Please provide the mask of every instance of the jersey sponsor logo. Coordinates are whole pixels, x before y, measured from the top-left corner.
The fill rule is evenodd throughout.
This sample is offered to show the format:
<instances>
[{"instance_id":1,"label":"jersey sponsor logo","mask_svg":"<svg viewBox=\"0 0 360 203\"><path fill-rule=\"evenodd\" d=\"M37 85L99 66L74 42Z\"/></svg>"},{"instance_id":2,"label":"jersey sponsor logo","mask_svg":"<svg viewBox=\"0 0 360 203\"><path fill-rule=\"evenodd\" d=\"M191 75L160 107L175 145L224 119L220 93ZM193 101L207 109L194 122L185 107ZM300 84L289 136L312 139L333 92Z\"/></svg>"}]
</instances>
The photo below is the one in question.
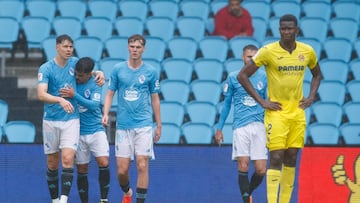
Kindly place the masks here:
<instances>
[{"instance_id":1,"label":"jersey sponsor logo","mask_svg":"<svg viewBox=\"0 0 360 203\"><path fill-rule=\"evenodd\" d=\"M250 96L245 96L243 97L241 102L246 106L251 106L249 107L255 106L257 105L256 101Z\"/></svg>"},{"instance_id":2,"label":"jersey sponsor logo","mask_svg":"<svg viewBox=\"0 0 360 203\"><path fill-rule=\"evenodd\" d=\"M43 79L43 74L42 73L38 73L38 81L42 81Z\"/></svg>"},{"instance_id":3,"label":"jersey sponsor logo","mask_svg":"<svg viewBox=\"0 0 360 203\"><path fill-rule=\"evenodd\" d=\"M140 75L138 79L140 84L143 84L144 83L146 78L145 77L144 75Z\"/></svg>"},{"instance_id":4,"label":"jersey sponsor logo","mask_svg":"<svg viewBox=\"0 0 360 203\"><path fill-rule=\"evenodd\" d=\"M131 88L125 90L124 93L123 97L124 97L125 100L130 101L135 101L139 99L139 91L136 89L132 87L129 87Z\"/></svg>"},{"instance_id":5,"label":"jersey sponsor logo","mask_svg":"<svg viewBox=\"0 0 360 203\"><path fill-rule=\"evenodd\" d=\"M293 66L278 66L278 71L282 72L293 71L303 71L305 70L305 66L301 65L295 65Z\"/></svg>"}]
</instances>

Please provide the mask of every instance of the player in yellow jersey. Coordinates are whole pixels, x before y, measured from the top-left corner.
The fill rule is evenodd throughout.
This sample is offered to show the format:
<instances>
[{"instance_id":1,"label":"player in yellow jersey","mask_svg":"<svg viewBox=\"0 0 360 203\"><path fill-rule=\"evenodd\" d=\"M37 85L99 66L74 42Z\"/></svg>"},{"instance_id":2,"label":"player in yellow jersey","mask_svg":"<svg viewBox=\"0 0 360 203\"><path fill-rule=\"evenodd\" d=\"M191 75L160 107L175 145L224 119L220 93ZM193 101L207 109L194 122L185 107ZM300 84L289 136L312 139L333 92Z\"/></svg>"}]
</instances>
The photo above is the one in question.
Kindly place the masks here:
<instances>
[{"instance_id":1,"label":"player in yellow jersey","mask_svg":"<svg viewBox=\"0 0 360 203\"><path fill-rule=\"evenodd\" d=\"M289 203L291 198L295 176L295 171L297 156L299 151L304 145L304 137L306 126L306 121L304 109L310 106L314 100L318 90L322 76L316 55L312 47L306 44L296 41L296 36L299 31L296 17L290 14L286 14L280 18L279 25L280 23L279 31L281 36L280 40L262 47L252 59L252 63L245 65L243 69L239 72L237 79L246 90L265 110L264 122L267 135L267 146L270 152L270 163L267 172L267 197L269 203ZM257 71L260 66L264 66L268 80L268 98L265 100L257 93L249 81L249 77ZM306 68L310 68L312 75L311 87L309 95L303 95L303 81ZM279 199L278 196L279 184L280 188Z\"/></svg>"}]
</instances>

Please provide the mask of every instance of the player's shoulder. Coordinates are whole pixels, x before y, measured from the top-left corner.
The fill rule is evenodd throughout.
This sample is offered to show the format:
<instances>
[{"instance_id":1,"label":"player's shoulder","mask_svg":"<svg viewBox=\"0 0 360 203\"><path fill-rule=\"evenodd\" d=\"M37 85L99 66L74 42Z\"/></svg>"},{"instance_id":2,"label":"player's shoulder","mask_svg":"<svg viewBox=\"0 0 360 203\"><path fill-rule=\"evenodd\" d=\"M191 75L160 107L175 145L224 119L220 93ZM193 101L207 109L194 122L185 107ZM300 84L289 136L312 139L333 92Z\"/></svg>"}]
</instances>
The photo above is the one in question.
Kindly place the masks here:
<instances>
[{"instance_id":1,"label":"player's shoulder","mask_svg":"<svg viewBox=\"0 0 360 203\"><path fill-rule=\"evenodd\" d=\"M312 46L306 43L298 41L296 41L297 47L304 49L312 49Z\"/></svg>"}]
</instances>

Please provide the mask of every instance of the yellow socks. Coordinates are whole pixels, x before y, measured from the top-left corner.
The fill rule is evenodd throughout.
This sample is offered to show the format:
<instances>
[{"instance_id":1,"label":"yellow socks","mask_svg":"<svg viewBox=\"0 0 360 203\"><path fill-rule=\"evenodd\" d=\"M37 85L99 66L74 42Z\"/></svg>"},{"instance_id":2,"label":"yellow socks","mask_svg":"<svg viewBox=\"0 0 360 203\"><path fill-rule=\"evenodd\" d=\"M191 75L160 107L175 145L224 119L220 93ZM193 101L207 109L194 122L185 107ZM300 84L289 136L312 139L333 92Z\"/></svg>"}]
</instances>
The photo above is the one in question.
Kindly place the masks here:
<instances>
[{"instance_id":1,"label":"yellow socks","mask_svg":"<svg viewBox=\"0 0 360 203\"><path fill-rule=\"evenodd\" d=\"M277 203L277 197L280 179L280 174L281 174L280 170L269 169L268 168L266 177L267 191L267 195L268 203Z\"/></svg>"},{"instance_id":2,"label":"yellow socks","mask_svg":"<svg viewBox=\"0 0 360 203\"><path fill-rule=\"evenodd\" d=\"M295 167L289 167L283 166L281 174L280 184L280 188L279 203L289 203L292 194L295 176Z\"/></svg>"}]
</instances>

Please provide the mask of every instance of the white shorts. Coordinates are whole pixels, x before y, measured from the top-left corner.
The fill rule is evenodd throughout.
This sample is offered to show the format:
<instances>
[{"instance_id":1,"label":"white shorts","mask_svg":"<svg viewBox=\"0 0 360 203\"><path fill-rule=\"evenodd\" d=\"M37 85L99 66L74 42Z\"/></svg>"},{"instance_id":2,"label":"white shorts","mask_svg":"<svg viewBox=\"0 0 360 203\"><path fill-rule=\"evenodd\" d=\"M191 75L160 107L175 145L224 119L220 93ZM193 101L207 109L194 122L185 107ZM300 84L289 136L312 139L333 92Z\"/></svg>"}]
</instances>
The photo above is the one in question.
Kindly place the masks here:
<instances>
[{"instance_id":1,"label":"white shorts","mask_svg":"<svg viewBox=\"0 0 360 203\"><path fill-rule=\"evenodd\" d=\"M43 138L44 154L50 154L58 152L63 148L69 148L77 150L79 141L80 128L80 124L79 119L74 119L67 121L53 121L43 120Z\"/></svg>"},{"instance_id":2,"label":"white shorts","mask_svg":"<svg viewBox=\"0 0 360 203\"><path fill-rule=\"evenodd\" d=\"M115 156L118 157L129 158L134 161L134 156L137 155L147 156L151 159L155 159L153 148L153 130L151 126L146 127L137 128L126 130L116 130L115 143Z\"/></svg>"},{"instance_id":3,"label":"white shorts","mask_svg":"<svg viewBox=\"0 0 360 203\"><path fill-rule=\"evenodd\" d=\"M265 128L263 123L259 122L254 122L242 127L233 130L233 142L232 159L235 160L239 157L250 157L251 160L258 160L267 159L268 155L267 156L268 151L266 147L266 133Z\"/></svg>"},{"instance_id":4,"label":"white shorts","mask_svg":"<svg viewBox=\"0 0 360 203\"><path fill-rule=\"evenodd\" d=\"M109 157L109 145L106 134L104 131L99 131L95 133L87 135L81 135L80 138L79 142L79 146L76 153L75 162L77 164L86 164L90 162L91 154L93 154L95 158L96 157L105 156Z\"/></svg>"}]
</instances>

